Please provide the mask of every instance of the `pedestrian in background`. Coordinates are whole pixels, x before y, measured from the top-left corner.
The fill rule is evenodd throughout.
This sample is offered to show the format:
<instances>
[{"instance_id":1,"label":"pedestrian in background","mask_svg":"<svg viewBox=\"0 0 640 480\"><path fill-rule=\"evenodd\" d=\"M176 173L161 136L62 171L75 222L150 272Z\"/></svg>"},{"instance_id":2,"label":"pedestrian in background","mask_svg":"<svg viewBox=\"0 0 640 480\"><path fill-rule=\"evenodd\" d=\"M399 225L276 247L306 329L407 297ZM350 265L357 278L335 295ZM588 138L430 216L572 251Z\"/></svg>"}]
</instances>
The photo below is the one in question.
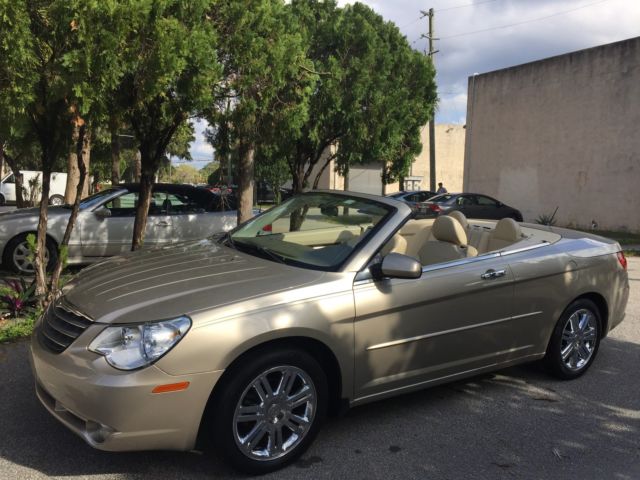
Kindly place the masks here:
<instances>
[{"instance_id":1,"label":"pedestrian in background","mask_svg":"<svg viewBox=\"0 0 640 480\"><path fill-rule=\"evenodd\" d=\"M439 194L441 194L448 193L447 189L444 187L442 182L440 182L439 184L438 182L438 187L439 187L436 193Z\"/></svg>"}]
</instances>

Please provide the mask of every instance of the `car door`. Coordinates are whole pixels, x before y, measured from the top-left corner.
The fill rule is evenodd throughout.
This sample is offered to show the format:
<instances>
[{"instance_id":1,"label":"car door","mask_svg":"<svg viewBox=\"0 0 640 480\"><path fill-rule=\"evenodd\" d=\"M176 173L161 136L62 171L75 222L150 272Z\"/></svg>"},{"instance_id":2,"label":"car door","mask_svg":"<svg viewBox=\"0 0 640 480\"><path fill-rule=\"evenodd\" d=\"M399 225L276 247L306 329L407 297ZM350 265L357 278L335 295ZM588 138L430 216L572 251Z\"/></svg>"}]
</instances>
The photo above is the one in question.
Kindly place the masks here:
<instances>
[{"instance_id":1,"label":"car door","mask_svg":"<svg viewBox=\"0 0 640 480\"><path fill-rule=\"evenodd\" d=\"M434 265L424 268L420 279L388 279L354 282L354 296L356 309L355 330L355 389L359 397L374 397L390 390L400 390L428 383L503 362L518 355L525 347L514 332L518 324L512 319L514 287L513 276L506 262L497 253L486 256Z\"/></svg>"},{"instance_id":2,"label":"car door","mask_svg":"<svg viewBox=\"0 0 640 480\"><path fill-rule=\"evenodd\" d=\"M473 195L464 194L457 197L455 201L456 209L462 212L466 217L471 218L483 218L478 216L481 213L477 203L476 197Z\"/></svg>"},{"instance_id":3,"label":"car door","mask_svg":"<svg viewBox=\"0 0 640 480\"><path fill-rule=\"evenodd\" d=\"M138 192L124 191L121 195L111 199L96 208L91 212L85 213L80 224L83 256L90 257L111 256L131 251L134 224L138 199ZM150 208L145 231L144 247L151 247L170 242L172 237L171 226L171 219L157 203L162 199L154 192ZM108 217L103 214L105 208L108 212Z\"/></svg>"},{"instance_id":4,"label":"car door","mask_svg":"<svg viewBox=\"0 0 640 480\"><path fill-rule=\"evenodd\" d=\"M482 216L477 218L498 219L502 218L502 213L498 207L498 202L492 198L482 195L477 195L476 198L479 211Z\"/></svg>"}]
</instances>

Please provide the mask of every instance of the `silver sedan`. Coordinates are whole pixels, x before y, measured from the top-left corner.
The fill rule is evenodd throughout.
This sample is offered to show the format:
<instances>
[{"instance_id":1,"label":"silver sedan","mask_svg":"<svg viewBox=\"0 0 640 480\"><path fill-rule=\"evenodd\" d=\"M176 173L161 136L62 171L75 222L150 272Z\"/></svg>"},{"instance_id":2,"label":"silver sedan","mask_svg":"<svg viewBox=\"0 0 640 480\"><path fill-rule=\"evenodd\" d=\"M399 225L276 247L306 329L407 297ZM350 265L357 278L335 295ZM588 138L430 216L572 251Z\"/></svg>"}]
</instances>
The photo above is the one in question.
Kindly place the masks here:
<instances>
[{"instance_id":1,"label":"silver sedan","mask_svg":"<svg viewBox=\"0 0 640 480\"><path fill-rule=\"evenodd\" d=\"M235 202L231 203L231 197L216 195L206 190L187 185L157 184L154 188L147 224L144 243L145 247L160 246L186 240L204 238L218 232L227 231L236 226ZM81 202L79 216L68 245L68 264L85 264L130 251L139 187L135 184L122 184L88 197ZM33 273L33 266L27 236L37 230L39 208L13 210L0 215L0 249L3 266L19 273ZM70 206L49 207L47 233L47 255L49 268L55 263L71 210Z\"/></svg>"},{"instance_id":2,"label":"silver sedan","mask_svg":"<svg viewBox=\"0 0 640 480\"><path fill-rule=\"evenodd\" d=\"M342 409L520 363L543 359L552 374L569 380L584 374L594 362L601 340L623 320L629 289L625 258L616 242L581 232L504 220L469 220L459 213L432 219L413 219L409 206L393 199L354 193L317 191L295 197L223 235L194 242L123 255L84 270L65 286L63 293L38 322L31 346L37 395L51 414L97 449L112 451L151 449L192 450L200 439L209 439L232 465L250 473L265 473L290 463L310 445L325 417Z\"/></svg>"}]
</instances>

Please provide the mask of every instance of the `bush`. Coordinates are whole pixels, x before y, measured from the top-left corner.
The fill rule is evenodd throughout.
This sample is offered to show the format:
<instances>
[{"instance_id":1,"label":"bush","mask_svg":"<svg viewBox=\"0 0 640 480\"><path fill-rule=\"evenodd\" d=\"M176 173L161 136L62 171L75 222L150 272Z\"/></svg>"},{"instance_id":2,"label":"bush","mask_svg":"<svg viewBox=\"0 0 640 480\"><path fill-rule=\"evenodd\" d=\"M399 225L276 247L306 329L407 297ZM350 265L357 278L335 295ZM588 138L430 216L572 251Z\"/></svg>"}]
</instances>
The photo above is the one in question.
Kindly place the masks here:
<instances>
[{"instance_id":1,"label":"bush","mask_svg":"<svg viewBox=\"0 0 640 480\"><path fill-rule=\"evenodd\" d=\"M0 291L0 297L1 307L8 312L14 318L23 317L34 311L37 303L37 299L35 295L36 286L34 281L28 286L24 278L18 279L4 280L5 285Z\"/></svg>"}]
</instances>

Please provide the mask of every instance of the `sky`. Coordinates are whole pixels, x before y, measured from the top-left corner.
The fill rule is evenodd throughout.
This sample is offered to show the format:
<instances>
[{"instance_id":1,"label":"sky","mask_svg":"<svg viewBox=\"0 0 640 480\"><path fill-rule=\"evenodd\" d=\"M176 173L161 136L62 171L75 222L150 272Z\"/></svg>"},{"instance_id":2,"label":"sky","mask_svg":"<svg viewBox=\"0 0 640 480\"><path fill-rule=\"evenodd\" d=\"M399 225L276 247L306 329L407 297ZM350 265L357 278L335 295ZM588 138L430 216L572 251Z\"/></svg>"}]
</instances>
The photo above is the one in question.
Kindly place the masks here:
<instances>
[{"instance_id":1,"label":"sky","mask_svg":"<svg viewBox=\"0 0 640 480\"><path fill-rule=\"evenodd\" d=\"M427 33L428 17L422 17L421 10L434 8L435 47L438 51L435 55L439 101L436 117L436 123L465 123L468 77L476 73L483 73L574 51L640 36L640 0L435 0L431 3L427 0L360 0L388 20L395 23L416 50L425 51L428 41L420 36ZM200 132L207 126L203 122L196 126L197 137L191 148L193 159L212 158L213 151ZM355 2L339 0L341 6ZM200 168L206 162L193 165Z\"/></svg>"}]
</instances>

